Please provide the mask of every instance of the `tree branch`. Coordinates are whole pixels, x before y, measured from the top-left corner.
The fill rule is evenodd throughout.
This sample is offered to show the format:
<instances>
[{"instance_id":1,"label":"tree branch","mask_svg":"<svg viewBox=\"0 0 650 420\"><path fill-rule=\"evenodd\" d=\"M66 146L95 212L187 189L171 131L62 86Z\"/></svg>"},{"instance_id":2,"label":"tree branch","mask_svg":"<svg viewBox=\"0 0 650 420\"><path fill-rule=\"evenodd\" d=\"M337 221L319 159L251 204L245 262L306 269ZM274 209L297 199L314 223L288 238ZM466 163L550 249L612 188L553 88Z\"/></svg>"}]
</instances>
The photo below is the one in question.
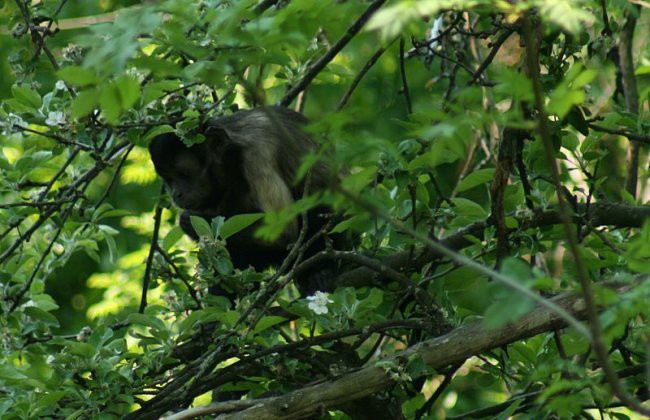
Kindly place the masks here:
<instances>
[{"instance_id":1,"label":"tree branch","mask_svg":"<svg viewBox=\"0 0 650 420\"><path fill-rule=\"evenodd\" d=\"M340 111L345 105L361 80L366 74L370 69L397 38L392 39L385 47L380 47L373 55L359 72L344 95L339 102L337 107L337 111Z\"/></svg>"},{"instance_id":2,"label":"tree branch","mask_svg":"<svg viewBox=\"0 0 650 420\"><path fill-rule=\"evenodd\" d=\"M539 306L515 322L494 330L486 329L481 320L460 327L443 336L421 342L401 353L358 371L346 374L337 379L297 390L282 396L257 400L255 405L242 411L221 417L225 419L281 419L306 417L343 403L356 400L380 391L396 383L391 377L392 369L399 369L406 361L414 357L420 357L431 369L439 369L452 364L460 363L468 357L544 332L565 327L565 322L555 313ZM583 317L585 313L584 301L573 293L553 298L554 303L576 317ZM211 413L224 413L224 404L214 404ZM617 288L617 292L624 292L626 287ZM202 409L201 415L210 414ZM397 366L394 368L386 368L381 366ZM231 409L236 407L226 402ZM173 418L192 418L183 416Z\"/></svg>"},{"instance_id":3,"label":"tree branch","mask_svg":"<svg viewBox=\"0 0 650 420\"><path fill-rule=\"evenodd\" d=\"M621 31L618 48L619 58L619 66L621 74L621 78L627 111L635 115L638 115L639 105L638 92L636 80L634 73L634 63L632 49L633 37L637 19L636 16L637 10L626 12L626 19ZM628 145L627 166L625 189L634 197L636 197L640 147L640 143L632 143Z\"/></svg>"},{"instance_id":4,"label":"tree branch","mask_svg":"<svg viewBox=\"0 0 650 420\"><path fill-rule=\"evenodd\" d=\"M289 105L301 91L305 89L311 82L326 66L351 40L362 28L370 18L385 2L385 0L375 0L358 19L355 23L351 25L343 36L320 58L309 67L306 72L301 81L289 89L285 96L280 100L278 104L285 107Z\"/></svg>"},{"instance_id":5,"label":"tree branch","mask_svg":"<svg viewBox=\"0 0 650 420\"><path fill-rule=\"evenodd\" d=\"M644 206L632 206L603 202L589 204L588 214L586 204L578 204L574 220L580 220L587 216L587 223L594 227L601 226L614 226L621 228L640 227L646 219L650 218L650 207ZM457 251L476 244L466 238L475 237L482 238L485 229L494 225L493 220L487 220L474 223L438 241L449 249ZM342 274L337 278L336 283L339 287L362 287L381 283L380 276L374 271L365 267L360 267ZM553 209L545 211L537 210L532 218L517 218L521 230L559 224L561 220L557 210ZM419 253L417 258L411 262L411 267L415 269L421 268L425 264L443 257L443 254L432 249L426 249ZM381 259L384 264L394 269L399 270L409 262L409 252L405 251Z\"/></svg>"},{"instance_id":6,"label":"tree branch","mask_svg":"<svg viewBox=\"0 0 650 420\"><path fill-rule=\"evenodd\" d=\"M630 141L642 143L650 145L650 136L626 131L624 130L605 127L591 123L589 123L589 128L593 129L593 130L610 134L623 136L628 138Z\"/></svg>"},{"instance_id":7,"label":"tree branch","mask_svg":"<svg viewBox=\"0 0 650 420\"><path fill-rule=\"evenodd\" d=\"M144 278L143 279L141 299L138 313L143 313L147 305L147 293L151 277L151 271L154 257L157 247L159 232L161 223L162 209L161 205L157 205L154 214L154 228L149 251L146 262ZM161 188L161 194L163 193L162 186Z\"/></svg>"}]
</instances>

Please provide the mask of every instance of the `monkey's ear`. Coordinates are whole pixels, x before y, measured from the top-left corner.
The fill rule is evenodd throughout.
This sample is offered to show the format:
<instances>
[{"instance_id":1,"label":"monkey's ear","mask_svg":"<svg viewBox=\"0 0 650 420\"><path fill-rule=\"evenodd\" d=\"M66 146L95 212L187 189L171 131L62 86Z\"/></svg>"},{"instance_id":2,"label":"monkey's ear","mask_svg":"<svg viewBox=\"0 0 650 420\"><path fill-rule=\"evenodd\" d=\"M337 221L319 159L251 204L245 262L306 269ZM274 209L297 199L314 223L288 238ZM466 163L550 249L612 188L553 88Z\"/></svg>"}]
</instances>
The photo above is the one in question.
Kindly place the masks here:
<instances>
[{"instance_id":1,"label":"monkey's ear","mask_svg":"<svg viewBox=\"0 0 650 420\"><path fill-rule=\"evenodd\" d=\"M204 130L204 134L206 138L206 144L210 145L211 150L220 154L222 153L231 146L233 142L232 142L229 134L226 129L220 126L216 125L208 125Z\"/></svg>"},{"instance_id":2,"label":"monkey's ear","mask_svg":"<svg viewBox=\"0 0 650 420\"><path fill-rule=\"evenodd\" d=\"M228 132L222 127L214 125L210 125L206 127L204 131L204 135L208 138L219 139L223 139L225 140L229 138Z\"/></svg>"}]
</instances>

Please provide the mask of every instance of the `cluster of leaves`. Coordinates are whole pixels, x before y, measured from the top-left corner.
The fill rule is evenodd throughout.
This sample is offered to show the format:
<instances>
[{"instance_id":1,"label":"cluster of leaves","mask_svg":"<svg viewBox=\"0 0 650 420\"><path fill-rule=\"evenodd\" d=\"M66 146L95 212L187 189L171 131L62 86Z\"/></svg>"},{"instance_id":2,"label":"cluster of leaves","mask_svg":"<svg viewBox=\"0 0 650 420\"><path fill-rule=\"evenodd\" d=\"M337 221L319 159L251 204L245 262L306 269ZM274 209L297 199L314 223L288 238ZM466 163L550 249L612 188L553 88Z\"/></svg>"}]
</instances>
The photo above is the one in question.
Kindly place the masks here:
<instances>
[{"instance_id":1,"label":"cluster of leaves","mask_svg":"<svg viewBox=\"0 0 650 420\"><path fill-rule=\"evenodd\" d=\"M151 417L213 402L212 413L246 410L259 398L276 417L319 413L332 417L371 415L377 418L512 415L532 417L592 415L593 410L624 418L647 398L647 328L650 263L649 173L637 170L648 136L650 51L647 31L633 23L649 16L625 1L545 1L407 0L363 2L169 0L155 5L130 2L13 1L1 4L0 66L0 334L0 416L8 418L55 417ZM266 273L233 269L226 246L229 237L261 216L192 221L202 241L192 244L174 223L178 212L161 191L145 148L157 134L174 131L189 145L204 140L197 128L206 118L274 102L294 105L314 121L308 128L322 147L305 161L302 173L319 158L346 175L334 189L309 196L280 213L266 215L262 236L276 237L287 222L312 207L326 204L342 216L331 231L357 238L354 250L327 250L317 256L344 270L333 293L301 297L290 281L302 262L292 261ZM475 325L487 334L500 328L502 341L466 336L467 349L451 349L432 338ZM352 372L378 368L386 383L346 383ZM545 311L538 327L522 320L538 302ZM320 402L317 383L334 384L333 396ZM553 296L575 293L575 305L560 306ZM273 403L304 388L305 395L273 408ZM238 405L217 404L247 396ZM427 351L439 353L435 363Z\"/></svg>"}]
</instances>

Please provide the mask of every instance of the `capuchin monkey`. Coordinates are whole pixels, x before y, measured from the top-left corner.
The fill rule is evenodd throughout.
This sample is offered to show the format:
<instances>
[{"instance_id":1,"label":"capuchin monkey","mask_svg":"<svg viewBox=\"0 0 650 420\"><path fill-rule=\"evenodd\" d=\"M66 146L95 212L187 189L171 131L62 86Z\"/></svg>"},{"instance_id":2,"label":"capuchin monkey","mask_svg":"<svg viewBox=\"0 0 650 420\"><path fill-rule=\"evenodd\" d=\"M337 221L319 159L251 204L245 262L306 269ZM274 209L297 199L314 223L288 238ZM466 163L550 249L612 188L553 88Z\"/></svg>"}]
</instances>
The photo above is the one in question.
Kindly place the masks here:
<instances>
[{"instance_id":1,"label":"capuchin monkey","mask_svg":"<svg viewBox=\"0 0 650 420\"><path fill-rule=\"evenodd\" d=\"M216 216L230 217L239 214L278 211L290 205L305 193L305 181L295 183L295 176L303 156L316 148L315 142L301 129L308 121L302 114L281 107L267 106L207 120L204 129L205 141L188 147L173 133L160 134L151 141L149 149L156 172L160 175L168 189L175 204L183 210L178 221L182 230L196 241L198 237L191 224L190 216L201 216L209 221ZM282 263L288 254L290 245L296 241L301 228L301 218L296 218L274 242L266 242L253 235L259 224L254 224L228 238L226 246L235 268L245 269L251 266L259 271ZM317 290L332 289L335 270L320 266L312 268L301 274L296 283L302 294L310 294ZM327 187L330 175L325 164L318 162L310 168L308 191L318 191ZM323 215L332 211L326 207L311 209L307 214L307 239L319 232L328 221ZM307 258L325 248L325 238L321 237L308 248L302 257Z\"/></svg>"}]
</instances>

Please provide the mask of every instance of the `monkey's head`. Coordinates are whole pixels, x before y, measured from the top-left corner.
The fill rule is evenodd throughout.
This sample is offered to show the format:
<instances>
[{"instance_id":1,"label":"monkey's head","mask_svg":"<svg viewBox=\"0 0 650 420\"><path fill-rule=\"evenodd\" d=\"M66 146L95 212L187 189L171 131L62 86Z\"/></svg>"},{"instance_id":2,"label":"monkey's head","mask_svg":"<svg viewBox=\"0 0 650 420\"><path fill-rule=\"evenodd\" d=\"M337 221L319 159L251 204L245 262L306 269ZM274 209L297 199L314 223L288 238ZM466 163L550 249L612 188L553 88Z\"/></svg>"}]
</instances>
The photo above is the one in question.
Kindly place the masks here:
<instances>
[{"instance_id":1,"label":"monkey's head","mask_svg":"<svg viewBox=\"0 0 650 420\"><path fill-rule=\"evenodd\" d=\"M221 161L224 157L222 153L215 153L215 146L208 144L214 140L208 138L205 142L188 147L174 133L165 133L154 138L149 145L149 150L156 172L160 175L168 189L174 202L178 207L188 210L204 211L216 210L225 190L224 182L226 178L223 172L225 167Z\"/></svg>"}]
</instances>

